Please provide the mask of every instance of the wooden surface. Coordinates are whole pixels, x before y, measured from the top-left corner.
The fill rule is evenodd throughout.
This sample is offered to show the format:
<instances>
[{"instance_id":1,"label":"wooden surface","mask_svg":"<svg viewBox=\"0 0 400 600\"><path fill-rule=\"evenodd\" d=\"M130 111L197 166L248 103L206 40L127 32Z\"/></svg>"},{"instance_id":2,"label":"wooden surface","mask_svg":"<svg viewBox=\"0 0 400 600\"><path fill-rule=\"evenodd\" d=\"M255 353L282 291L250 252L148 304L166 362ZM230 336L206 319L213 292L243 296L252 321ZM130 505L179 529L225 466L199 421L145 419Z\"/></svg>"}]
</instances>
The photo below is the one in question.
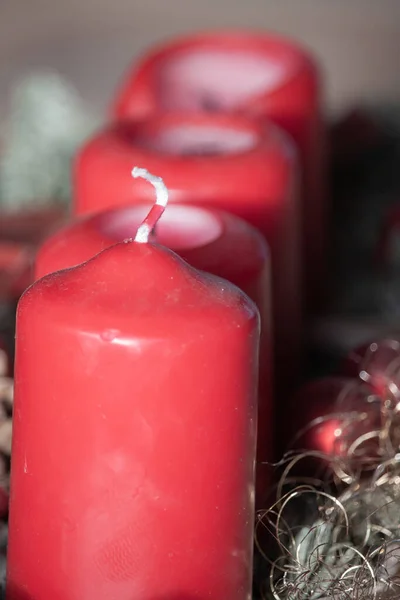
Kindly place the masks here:
<instances>
[{"instance_id":1,"label":"wooden surface","mask_svg":"<svg viewBox=\"0 0 400 600\"><path fill-rule=\"evenodd\" d=\"M264 28L288 34L305 42L322 61L328 78L327 95L330 109L338 111L362 98L372 102L385 100L397 102L400 98L400 0L100 0L0 0L0 114L4 113L8 89L13 81L32 67L47 66L58 69L75 83L86 98L100 108L104 107L114 87L128 63L149 45L163 38L194 29L237 26Z\"/></svg>"}]
</instances>

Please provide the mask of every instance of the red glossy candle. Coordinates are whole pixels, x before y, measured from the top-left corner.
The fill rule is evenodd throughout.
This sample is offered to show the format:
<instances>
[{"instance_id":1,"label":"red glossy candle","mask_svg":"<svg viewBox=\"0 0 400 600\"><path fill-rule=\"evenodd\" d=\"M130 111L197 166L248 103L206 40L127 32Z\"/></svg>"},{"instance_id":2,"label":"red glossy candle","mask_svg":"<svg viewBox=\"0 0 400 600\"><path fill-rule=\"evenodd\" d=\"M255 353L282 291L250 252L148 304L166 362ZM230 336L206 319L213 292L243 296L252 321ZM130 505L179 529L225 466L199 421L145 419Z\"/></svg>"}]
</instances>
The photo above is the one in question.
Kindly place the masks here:
<instances>
[{"instance_id":1,"label":"red glossy candle","mask_svg":"<svg viewBox=\"0 0 400 600\"><path fill-rule=\"evenodd\" d=\"M300 227L296 193L295 156L290 144L273 125L265 126L259 122L240 117L196 115L189 116L165 115L147 121L115 125L101 132L84 146L77 159L75 168L76 214L90 213L112 207L147 203L151 201L151 190L142 180L133 181L129 173L133 164L145 165L150 171L159 173L169 190L171 203L180 202L225 210L245 219L262 231L269 243L271 254L273 289L273 312L275 335L274 349L278 370L278 384L294 383L299 365L301 329L301 286L299 244Z\"/></svg>"},{"instance_id":2,"label":"red glossy candle","mask_svg":"<svg viewBox=\"0 0 400 600\"><path fill-rule=\"evenodd\" d=\"M29 288L20 301L17 318L15 400L8 565L7 599L110 600L181 598L219 600L226 595L235 600L247 600L251 591L256 405L259 324L256 306L235 286L193 269L171 251L146 241L149 232L142 225L133 242L116 244L80 266L48 275Z\"/></svg>"},{"instance_id":3,"label":"red glossy candle","mask_svg":"<svg viewBox=\"0 0 400 600\"><path fill-rule=\"evenodd\" d=\"M259 400L258 407L257 498L261 499L267 490L270 468L265 463L272 460L272 365L271 312L268 251L265 241L260 233L246 222L226 212L186 205L169 205L157 226L155 238L157 242L176 252L192 266L199 270L208 272L228 280L242 289L258 306L261 316L262 330L261 334ZM115 208L80 219L65 227L48 239L38 251L35 270L37 279L55 271L80 264L106 248L132 236L148 212L148 204Z\"/></svg>"},{"instance_id":4,"label":"red glossy candle","mask_svg":"<svg viewBox=\"0 0 400 600\"><path fill-rule=\"evenodd\" d=\"M320 282L324 269L326 234L326 212L325 133L321 110L320 78L316 64L308 52L296 43L270 34L241 31L221 32L193 35L164 44L143 57L128 73L116 98L113 114L119 119L147 117L152 114L165 111L222 112L237 112L269 118L290 134L299 149L303 174L303 192L302 196L304 256L307 300L308 307L312 309L319 305L322 290L325 286Z\"/></svg>"}]
</instances>

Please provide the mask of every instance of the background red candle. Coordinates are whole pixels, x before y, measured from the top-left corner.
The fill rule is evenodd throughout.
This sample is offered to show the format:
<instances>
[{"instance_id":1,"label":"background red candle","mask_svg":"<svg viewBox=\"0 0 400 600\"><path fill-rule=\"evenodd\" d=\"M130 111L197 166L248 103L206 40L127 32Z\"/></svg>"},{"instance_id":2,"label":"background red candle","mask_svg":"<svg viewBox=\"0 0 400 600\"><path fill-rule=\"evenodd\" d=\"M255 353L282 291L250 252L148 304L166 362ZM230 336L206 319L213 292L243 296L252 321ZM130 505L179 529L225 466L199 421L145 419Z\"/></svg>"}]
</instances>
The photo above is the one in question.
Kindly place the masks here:
<instances>
[{"instance_id":1,"label":"background red candle","mask_svg":"<svg viewBox=\"0 0 400 600\"><path fill-rule=\"evenodd\" d=\"M114 245L85 264L47 276L30 287L20 301L17 320L15 402L8 566L8 600L20 599L22 593L31 598L149 600L174 597L247 600L251 591L258 328L256 306L235 286L192 269L175 254L158 245L132 242Z\"/></svg>"},{"instance_id":2,"label":"background red candle","mask_svg":"<svg viewBox=\"0 0 400 600\"><path fill-rule=\"evenodd\" d=\"M321 110L320 78L317 67L312 57L294 42L268 34L258 34L254 32L237 31L200 34L172 41L150 52L128 73L116 98L114 112L118 119L145 117L162 111L225 112L238 112L265 117L279 125L293 137L299 150L303 174L303 233L307 304L310 309L318 308L324 286L320 284L324 269L326 234L326 208L325 135Z\"/></svg>"},{"instance_id":3,"label":"background red candle","mask_svg":"<svg viewBox=\"0 0 400 600\"><path fill-rule=\"evenodd\" d=\"M168 187L171 202L181 202L225 210L242 217L262 231L268 240L271 251L275 340L274 347L280 387L295 384L300 358L301 318L299 237L300 227L296 194L296 171L295 156L290 144L273 125L265 126L257 121L231 116L194 115L190 116L165 115L147 121L114 125L100 133L85 145L78 157L75 168L76 214L89 213L115 206L151 203L151 192L143 180L132 181L130 170L132 164L144 164L150 171L159 173Z\"/></svg>"},{"instance_id":4,"label":"background red candle","mask_svg":"<svg viewBox=\"0 0 400 600\"><path fill-rule=\"evenodd\" d=\"M265 463L272 460L272 346L269 260L266 242L259 232L243 220L226 212L186 205L170 205L157 226L155 238L157 242L176 252L192 266L199 270L208 272L228 280L242 289L258 306L261 316L262 329L261 334L259 397L258 408L257 497L260 503L268 487L270 468ZM76 221L65 227L48 239L38 251L35 270L38 278L55 271L80 264L106 248L132 236L148 212L148 204L115 208Z\"/></svg>"}]
</instances>

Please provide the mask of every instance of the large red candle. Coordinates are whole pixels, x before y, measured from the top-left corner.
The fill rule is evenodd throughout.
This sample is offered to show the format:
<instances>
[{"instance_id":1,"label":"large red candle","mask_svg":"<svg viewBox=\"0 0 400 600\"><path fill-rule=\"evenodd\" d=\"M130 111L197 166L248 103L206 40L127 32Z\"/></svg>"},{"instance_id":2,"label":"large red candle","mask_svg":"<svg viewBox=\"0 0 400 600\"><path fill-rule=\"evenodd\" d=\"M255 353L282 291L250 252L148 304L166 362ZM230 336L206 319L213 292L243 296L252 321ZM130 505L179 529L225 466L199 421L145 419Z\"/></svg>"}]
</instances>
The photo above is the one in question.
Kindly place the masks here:
<instances>
[{"instance_id":1,"label":"large red candle","mask_svg":"<svg viewBox=\"0 0 400 600\"><path fill-rule=\"evenodd\" d=\"M157 226L155 238L157 242L176 252L192 266L199 270L208 272L228 280L242 289L258 306L261 316L262 329L261 334L259 395L258 410L257 495L260 504L267 490L270 470L266 462L272 460L272 365L271 312L268 251L265 241L259 232L243 220L226 212L189 205L170 205ZM36 278L82 263L108 247L132 236L148 212L148 204L115 208L76 220L49 238L38 251L35 268Z\"/></svg>"},{"instance_id":2,"label":"large red candle","mask_svg":"<svg viewBox=\"0 0 400 600\"><path fill-rule=\"evenodd\" d=\"M175 598L248 600L251 590L257 364L259 325L256 307L236 286L193 269L171 251L147 241L151 215L132 242L116 244L82 265L46 276L29 288L20 301L17 319L15 399L8 566L8 600L24 598L70 600L118 600Z\"/></svg>"},{"instance_id":3,"label":"large red candle","mask_svg":"<svg viewBox=\"0 0 400 600\"><path fill-rule=\"evenodd\" d=\"M79 214L95 212L106 208L151 202L151 193L144 181L132 181L130 174L131 164L144 164L150 171L159 173L169 189L171 202L184 202L228 211L247 220L263 232L269 243L271 253L273 288L273 309L275 336L275 354L278 370L278 384L294 384L299 364L301 329L301 286L299 244L300 226L295 185L296 181L295 157L290 144L272 124L268 126L241 117L196 115L189 116L165 115L147 121L115 125L101 132L86 144L78 156L75 168L75 212Z\"/></svg>"},{"instance_id":4,"label":"large red candle","mask_svg":"<svg viewBox=\"0 0 400 600\"><path fill-rule=\"evenodd\" d=\"M303 190L302 199L305 275L309 309L318 306L323 286L321 279L324 268L326 233L326 213L325 135L321 109L320 79L317 67L312 57L296 43L270 34L240 31L193 35L167 43L155 49L145 56L128 73L115 101L114 114L119 119L147 117L152 114L165 111L222 112L237 112L266 117L287 131L295 141L299 150L303 174Z\"/></svg>"}]
</instances>

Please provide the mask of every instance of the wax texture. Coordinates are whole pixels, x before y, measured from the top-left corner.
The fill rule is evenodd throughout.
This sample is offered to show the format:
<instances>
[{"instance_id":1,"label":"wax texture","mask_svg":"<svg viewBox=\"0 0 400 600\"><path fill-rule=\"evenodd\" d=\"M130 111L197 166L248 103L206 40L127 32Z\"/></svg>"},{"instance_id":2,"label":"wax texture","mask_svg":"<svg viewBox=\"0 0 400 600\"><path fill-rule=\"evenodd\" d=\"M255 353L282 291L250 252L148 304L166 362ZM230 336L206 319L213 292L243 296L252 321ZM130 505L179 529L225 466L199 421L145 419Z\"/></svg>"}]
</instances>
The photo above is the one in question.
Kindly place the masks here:
<instances>
[{"instance_id":1,"label":"wax texture","mask_svg":"<svg viewBox=\"0 0 400 600\"><path fill-rule=\"evenodd\" d=\"M29 288L20 300L17 318L14 429L11 486L7 600L94 600L221 599L248 600L251 588L259 318L255 305L233 285L192 269L175 254L157 245L131 242L114 245L85 264L46 276Z\"/></svg>"}]
</instances>

